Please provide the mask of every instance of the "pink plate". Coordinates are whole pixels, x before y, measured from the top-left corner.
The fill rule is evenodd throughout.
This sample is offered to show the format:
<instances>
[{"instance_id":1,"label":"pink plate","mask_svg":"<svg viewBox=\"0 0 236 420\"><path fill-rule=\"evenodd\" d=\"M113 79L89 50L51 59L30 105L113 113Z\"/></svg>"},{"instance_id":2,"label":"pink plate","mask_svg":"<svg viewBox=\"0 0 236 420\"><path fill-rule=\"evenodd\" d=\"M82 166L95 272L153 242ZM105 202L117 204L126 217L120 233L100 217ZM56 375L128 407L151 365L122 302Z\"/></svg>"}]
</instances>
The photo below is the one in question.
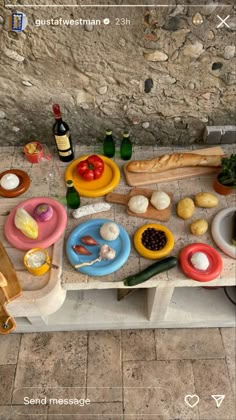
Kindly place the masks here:
<instances>
[{"instance_id":1,"label":"pink plate","mask_svg":"<svg viewBox=\"0 0 236 420\"><path fill-rule=\"evenodd\" d=\"M61 236L65 230L67 222L67 214L65 209L60 203L55 200L51 198L45 197L39 197L31 199L22 202L13 209L7 218L5 223L4 230L6 238L10 244L19 249L24 250L28 250L35 247L46 248L50 246L56 242ZM15 227L14 220L16 209L20 207L24 208L32 217L35 207L41 203L46 203L52 206L54 212L52 217L49 221L43 222L37 222L38 226L39 234L37 239L31 239L25 236L20 230Z\"/></svg>"}]
</instances>

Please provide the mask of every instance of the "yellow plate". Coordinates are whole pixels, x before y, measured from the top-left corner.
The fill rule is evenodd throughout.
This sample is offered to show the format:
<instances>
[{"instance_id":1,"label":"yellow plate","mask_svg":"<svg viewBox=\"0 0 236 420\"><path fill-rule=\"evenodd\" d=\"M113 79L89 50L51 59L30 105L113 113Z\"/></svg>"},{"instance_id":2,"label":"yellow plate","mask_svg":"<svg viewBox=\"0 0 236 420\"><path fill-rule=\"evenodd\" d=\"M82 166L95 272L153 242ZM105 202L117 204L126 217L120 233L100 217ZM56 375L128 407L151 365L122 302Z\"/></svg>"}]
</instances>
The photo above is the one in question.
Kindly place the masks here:
<instances>
[{"instance_id":1,"label":"yellow plate","mask_svg":"<svg viewBox=\"0 0 236 420\"><path fill-rule=\"evenodd\" d=\"M119 184L120 178L120 171L117 165L110 159L102 155L98 155L104 162L104 170L103 175L99 179L92 181L87 181L83 180L81 176L77 172L76 168L79 162L86 159L91 155L85 155L73 161L67 168L65 172L65 181L73 180L75 188L79 192L81 196L88 197L100 197L105 195L113 190Z\"/></svg>"},{"instance_id":2,"label":"yellow plate","mask_svg":"<svg viewBox=\"0 0 236 420\"><path fill-rule=\"evenodd\" d=\"M158 224L146 224L142 226L136 231L136 232L134 236L134 245L138 253L142 256L149 259L157 259L162 258L168 255L172 250L174 246L174 237L170 230L165 227L165 226ZM147 230L147 228L154 228L154 229L163 231L166 235L167 241L166 245L161 249L157 251L152 251L146 248L142 243L142 235L145 230Z\"/></svg>"}]
</instances>

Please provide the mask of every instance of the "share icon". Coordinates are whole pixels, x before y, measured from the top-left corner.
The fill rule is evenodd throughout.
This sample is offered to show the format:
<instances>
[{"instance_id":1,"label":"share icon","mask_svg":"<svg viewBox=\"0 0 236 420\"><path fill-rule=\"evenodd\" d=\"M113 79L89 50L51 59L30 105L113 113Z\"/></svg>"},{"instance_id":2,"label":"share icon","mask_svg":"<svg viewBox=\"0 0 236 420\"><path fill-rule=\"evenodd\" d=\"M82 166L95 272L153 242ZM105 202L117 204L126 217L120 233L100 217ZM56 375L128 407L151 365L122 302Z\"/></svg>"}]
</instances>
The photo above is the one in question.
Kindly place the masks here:
<instances>
[{"instance_id":1,"label":"share icon","mask_svg":"<svg viewBox=\"0 0 236 420\"><path fill-rule=\"evenodd\" d=\"M225 398L225 395L211 395L211 397L215 400L217 408L219 408Z\"/></svg>"}]
</instances>

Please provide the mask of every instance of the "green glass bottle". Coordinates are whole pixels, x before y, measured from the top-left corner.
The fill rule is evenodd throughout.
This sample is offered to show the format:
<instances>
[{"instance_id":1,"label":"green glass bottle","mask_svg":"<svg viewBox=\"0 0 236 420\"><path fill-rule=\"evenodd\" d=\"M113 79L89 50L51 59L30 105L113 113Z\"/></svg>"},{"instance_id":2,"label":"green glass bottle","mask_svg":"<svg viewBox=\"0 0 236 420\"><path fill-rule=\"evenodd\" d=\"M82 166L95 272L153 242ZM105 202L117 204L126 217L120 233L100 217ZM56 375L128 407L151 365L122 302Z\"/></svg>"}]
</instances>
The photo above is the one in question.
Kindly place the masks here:
<instances>
[{"instance_id":1,"label":"green glass bottle","mask_svg":"<svg viewBox=\"0 0 236 420\"><path fill-rule=\"evenodd\" d=\"M80 207L80 196L79 194L74 187L73 181L72 180L68 180L66 183L67 188L66 199L67 203L67 207L71 208L72 209L76 209Z\"/></svg>"},{"instance_id":2,"label":"green glass bottle","mask_svg":"<svg viewBox=\"0 0 236 420\"><path fill-rule=\"evenodd\" d=\"M111 158L112 157L115 155L115 143L112 134L112 130L107 129L106 131L106 135L103 142L103 154L107 157Z\"/></svg>"},{"instance_id":3,"label":"green glass bottle","mask_svg":"<svg viewBox=\"0 0 236 420\"><path fill-rule=\"evenodd\" d=\"M125 160L129 160L131 158L132 154L132 144L130 140L129 133L128 131L124 131L123 136L123 138L120 147L120 153L121 159Z\"/></svg>"}]
</instances>

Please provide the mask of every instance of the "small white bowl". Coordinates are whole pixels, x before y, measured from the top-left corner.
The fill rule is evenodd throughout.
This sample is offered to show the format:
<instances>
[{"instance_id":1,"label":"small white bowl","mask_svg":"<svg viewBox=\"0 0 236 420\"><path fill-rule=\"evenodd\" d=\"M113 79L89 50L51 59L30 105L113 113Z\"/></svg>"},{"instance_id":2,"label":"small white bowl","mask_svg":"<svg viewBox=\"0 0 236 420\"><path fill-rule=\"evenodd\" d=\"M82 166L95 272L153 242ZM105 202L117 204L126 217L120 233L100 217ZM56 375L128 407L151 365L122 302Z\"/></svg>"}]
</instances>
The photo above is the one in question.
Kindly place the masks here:
<instances>
[{"instance_id":1,"label":"small white bowl","mask_svg":"<svg viewBox=\"0 0 236 420\"><path fill-rule=\"evenodd\" d=\"M221 210L215 217L212 223L211 230L213 238L216 243L221 250L227 255L232 258L236 259L236 246L232 245L232 239L233 227L234 215L236 208L231 207L226 209Z\"/></svg>"},{"instance_id":2,"label":"small white bowl","mask_svg":"<svg viewBox=\"0 0 236 420\"><path fill-rule=\"evenodd\" d=\"M2 188L6 190L10 190L14 189L18 187L20 183L20 181L19 177L12 173L8 173L4 175L3 176L0 181L0 184Z\"/></svg>"}]
</instances>

